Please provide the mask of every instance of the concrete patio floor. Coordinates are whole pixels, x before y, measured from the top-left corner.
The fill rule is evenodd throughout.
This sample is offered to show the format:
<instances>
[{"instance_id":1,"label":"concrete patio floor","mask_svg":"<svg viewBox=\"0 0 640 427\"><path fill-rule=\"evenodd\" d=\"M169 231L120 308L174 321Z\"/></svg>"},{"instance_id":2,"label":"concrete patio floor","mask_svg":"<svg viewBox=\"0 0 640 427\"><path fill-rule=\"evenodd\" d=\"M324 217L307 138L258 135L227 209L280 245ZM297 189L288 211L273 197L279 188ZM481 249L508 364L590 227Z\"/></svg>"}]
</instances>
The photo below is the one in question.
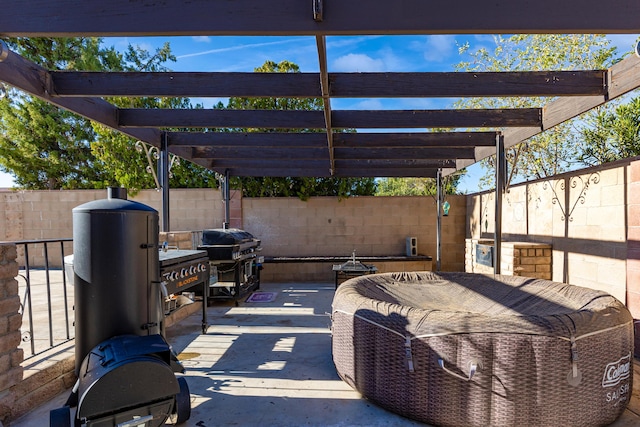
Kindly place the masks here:
<instances>
[{"instance_id":1,"label":"concrete patio floor","mask_svg":"<svg viewBox=\"0 0 640 427\"><path fill-rule=\"evenodd\" d=\"M166 336L186 368L185 377L190 387L192 411L190 419L181 425L187 427L237 426L412 426L425 425L387 411L364 399L339 378L333 364L331 352L330 315L334 287L332 283L263 284L260 291L277 293L275 301L263 303L248 303L243 299L236 308L234 302L215 302L207 311L209 327L206 334L201 334L201 314L199 310L168 329ZM12 423L11 427L47 426L49 422L49 411L62 406L70 392L66 392ZM612 427L640 426L640 395L636 384L633 402ZM640 383L640 373L636 362L636 383Z\"/></svg>"}]
</instances>

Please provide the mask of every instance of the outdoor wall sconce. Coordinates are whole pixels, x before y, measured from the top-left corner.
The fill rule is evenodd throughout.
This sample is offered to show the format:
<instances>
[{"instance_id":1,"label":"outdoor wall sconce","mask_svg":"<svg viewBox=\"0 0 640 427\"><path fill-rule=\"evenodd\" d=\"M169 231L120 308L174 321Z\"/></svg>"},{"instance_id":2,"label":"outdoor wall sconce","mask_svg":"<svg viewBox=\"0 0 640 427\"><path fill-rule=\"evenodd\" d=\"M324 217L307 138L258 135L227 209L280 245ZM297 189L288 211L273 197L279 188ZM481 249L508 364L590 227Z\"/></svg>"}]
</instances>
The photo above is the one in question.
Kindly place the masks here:
<instances>
[{"instance_id":1,"label":"outdoor wall sconce","mask_svg":"<svg viewBox=\"0 0 640 427\"><path fill-rule=\"evenodd\" d=\"M442 204L443 216L447 216L449 215L449 211L451 206L449 202L448 201L444 201L443 206Z\"/></svg>"}]
</instances>

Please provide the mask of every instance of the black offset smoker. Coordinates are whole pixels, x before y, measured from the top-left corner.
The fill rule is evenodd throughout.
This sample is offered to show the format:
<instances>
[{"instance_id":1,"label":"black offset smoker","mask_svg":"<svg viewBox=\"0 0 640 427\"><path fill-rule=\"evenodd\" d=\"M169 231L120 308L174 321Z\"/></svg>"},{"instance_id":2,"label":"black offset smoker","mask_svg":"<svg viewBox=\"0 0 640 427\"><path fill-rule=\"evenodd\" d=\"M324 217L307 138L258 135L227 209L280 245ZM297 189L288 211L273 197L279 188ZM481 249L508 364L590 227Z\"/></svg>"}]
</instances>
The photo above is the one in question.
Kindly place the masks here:
<instances>
[{"instance_id":1,"label":"black offset smoker","mask_svg":"<svg viewBox=\"0 0 640 427\"><path fill-rule=\"evenodd\" d=\"M174 374L184 371L162 334L162 323L164 315L160 277L158 242L158 212L146 205L126 200L126 189L109 188L108 199L89 202L73 209L75 313L75 345L77 382L65 406L50 412L50 427L65 427L71 425L71 407L77 406L74 422L74 426L135 426L154 427L162 425L173 414L175 423L185 422L190 416L190 393L185 379Z\"/></svg>"}]
</instances>

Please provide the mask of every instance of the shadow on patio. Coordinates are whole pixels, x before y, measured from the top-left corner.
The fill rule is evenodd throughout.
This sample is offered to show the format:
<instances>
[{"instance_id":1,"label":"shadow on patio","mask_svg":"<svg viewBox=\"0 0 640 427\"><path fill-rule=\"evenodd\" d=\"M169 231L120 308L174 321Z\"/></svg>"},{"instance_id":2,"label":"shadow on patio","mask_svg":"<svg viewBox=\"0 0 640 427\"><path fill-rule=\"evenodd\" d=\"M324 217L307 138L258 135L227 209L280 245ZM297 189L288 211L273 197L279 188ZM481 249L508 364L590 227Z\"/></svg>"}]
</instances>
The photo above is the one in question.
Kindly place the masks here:
<instances>
[{"instance_id":1,"label":"shadow on patio","mask_svg":"<svg viewBox=\"0 0 640 427\"><path fill-rule=\"evenodd\" d=\"M274 301L263 303L251 303L241 300L237 308L234 303L216 303L208 308L208 333L201 334L200 313L196 312L168 329L168 339L186 367L185 375L191 391L192 411L191 418L182 426L195 427L228 426L399 426L424 425L382 409L364 399L339 378L333 364L331 352L330 313L334 290L333 283L263 284L261 291L278 293ZM52 401L11 424L18 427L48 424L48 410L61 406L69 393L64 393ZM636 385L632 405L613 426L628 427L640 425L640 388ZM640 370L636 362L636 378L640 378Z\"/></svg>"}]
</instances>

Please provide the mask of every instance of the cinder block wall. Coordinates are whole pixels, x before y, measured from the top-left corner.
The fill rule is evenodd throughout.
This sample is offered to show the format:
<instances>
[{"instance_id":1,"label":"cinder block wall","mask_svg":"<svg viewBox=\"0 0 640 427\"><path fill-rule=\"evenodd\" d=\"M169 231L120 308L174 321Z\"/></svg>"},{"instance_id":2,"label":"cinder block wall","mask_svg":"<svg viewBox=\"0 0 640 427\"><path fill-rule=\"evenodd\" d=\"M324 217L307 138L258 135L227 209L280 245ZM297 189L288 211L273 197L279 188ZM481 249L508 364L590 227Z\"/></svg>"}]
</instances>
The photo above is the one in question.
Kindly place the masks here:
<instances>
[{"instance_id":1,"label":"cinder block wall","mask_svg":"<svg viewBox=\"0 0 640 427\"><path fill-rule=\"evenodd\" d=\"M243 228L262 240L263 254L269 256L350 256L355 249L357 256L406 255L406 237L418 237L418 254L433 256L435 266L436 250L436 200L432 197L355 197L341 200L331 197L314 197L305 202L295 198L243 198ZM462 271L464 267L464 241L466 225L465 196L447 196L451 206L449 216L442 218L442 270ZM265 266L261 276L267 281L277 277L283 277L288 270L295 271L302 278L331 277L331 264L278 264Z\"/></svg>"},{"instance_id":2,"label":"cinder block wall","mask_svg":"<svg viewBox=\"0 0 640 427\"><path fill-rule=\"evenodd\" d=\"M627 283L626 304L635 319L640 319L640 162L635 162L630 165L628 177L629 182L627 196L627 215L629 225L627 239L627 264L626 277ZM635 341L636 357L640 357L640 320L635 322Z\"/></svg>"},{"instance_id":3,"label":"cinder block wall","mask_svg":"<svg viewBox=\"0 0 640 427\"><path fill-rule=\"evenodd\" d=\"M640 196L633 195L640 187L634 189L632 181L638 162L636 158L592 168L584 169L542 180L511 186L503 198L502 237L504 242L528 242L549 244L552 248L552 280L603 290L626 302L629 295L627 287L627 228L638 221L636 212L627 212L626 201L638 200ZM469 196L467 202L469 228L467 237L471 239L493 239L495 220L495 195L488 192ZM630 283L631 291L640 293L640 288Z\"/></svg>"},{"instance_id":4,"label":"cinder block wall","mask_svg":"<svg viewBox=\"0 0 640 427\"><path fill-rule=\"evenodd\" d=\"M65 190L61 191L10 191L0 192L0 209L4 208L5 215L0 217L0 241L37 240L48 239L71 238L73 233L72 216L72 209L87 202L107 198L107 190ZM224 220L224 205L220 191L213 189L171 189L170 194L170 223L172 231L187 231L221 227ZM128 199L151 206L159 212L160 224L162 224L162 197L160 192L153 190L144 190ZM29 246L29 261L32 266L44 266L44 244ZM230 206L232 214L231 226L240 227L241 193L233 193ZM57 267L62 266L60 246L49 247L50 266ZM24 250L18 247L18 264L24 266ZM72 243L64 243L64 255L72 253Z\"/></svg>"}]
</instances>

